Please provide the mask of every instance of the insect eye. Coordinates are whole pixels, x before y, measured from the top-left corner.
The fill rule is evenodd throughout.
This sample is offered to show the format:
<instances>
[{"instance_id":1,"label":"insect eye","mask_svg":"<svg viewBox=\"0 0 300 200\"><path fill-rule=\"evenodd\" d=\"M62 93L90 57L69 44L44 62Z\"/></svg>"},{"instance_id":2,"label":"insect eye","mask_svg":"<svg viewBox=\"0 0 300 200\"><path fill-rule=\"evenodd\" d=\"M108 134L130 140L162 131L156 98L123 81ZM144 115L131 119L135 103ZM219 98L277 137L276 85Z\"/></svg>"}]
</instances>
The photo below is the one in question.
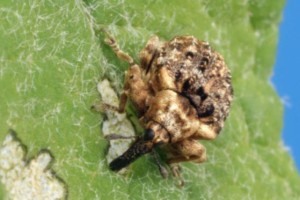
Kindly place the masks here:
<instances>
[{"instance_id":1,"label":"insect eye","mask_svg":"<svg viewBox=\"0 0 300 200\"><path fill-rule=\"evenodd\" d=\"M153 136L155 135L153 130L151 129L146 129L144 133L144 140L147 141L151 140L155 137Z\"/></svg>"}]
</instances>

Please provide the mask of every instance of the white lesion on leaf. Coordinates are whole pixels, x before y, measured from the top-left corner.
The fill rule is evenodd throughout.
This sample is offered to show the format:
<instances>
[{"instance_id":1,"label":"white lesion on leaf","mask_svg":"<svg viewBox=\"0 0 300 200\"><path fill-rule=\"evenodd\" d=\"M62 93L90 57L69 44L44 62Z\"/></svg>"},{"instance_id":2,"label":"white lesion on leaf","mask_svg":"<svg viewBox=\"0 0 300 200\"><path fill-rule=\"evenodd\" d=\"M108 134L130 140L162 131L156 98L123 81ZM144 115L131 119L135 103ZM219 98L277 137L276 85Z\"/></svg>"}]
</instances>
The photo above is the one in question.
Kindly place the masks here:
<instances>
[{"instance_id":1,"label":"white lesion on leaf","mask_svg":"<svg viewBox=\"0 0 300 200\"><path fill-rule=\"evenodd\" d=\"M106 117L103 122L102 129L103 136L106 137L113 134L119 135L127 137L134 137L135 133L134 128L130 121L127 118L126 113L119 113L116 111L107 109L105 112ZM107 104L111 106L118 107L119 103L118 97L116 93L110 85L109 81L105 79L97 84L97 89L101 96L102 100L101 104ZM110 143L108 152L106 156L107 162L110 163L114 159L119 156L128 149L133 140L134 139L112 139L114 140L109 140L109 144ZM125 172L121 170L120 173Z\"/></svg>"},{"instance_id":2,"label":"white lesion on leaf","mask_svg":"<svg viewBox=\"0 0 300 200\"><path fill-rule=\"evenodd\" d=\"M67 199L67 188L65 183L59 178L55 175L53 170L51 170L51 162L54 160L49 151L45 150L41 151L36 157L26 161L26 152L25 148L16 135L12 130L6 137L0 147L0 175L1 181L5 188L6 192L6 199L21 199L25 200L40 199L46 200L63 199Z\"/></svg>"}]
</instances>

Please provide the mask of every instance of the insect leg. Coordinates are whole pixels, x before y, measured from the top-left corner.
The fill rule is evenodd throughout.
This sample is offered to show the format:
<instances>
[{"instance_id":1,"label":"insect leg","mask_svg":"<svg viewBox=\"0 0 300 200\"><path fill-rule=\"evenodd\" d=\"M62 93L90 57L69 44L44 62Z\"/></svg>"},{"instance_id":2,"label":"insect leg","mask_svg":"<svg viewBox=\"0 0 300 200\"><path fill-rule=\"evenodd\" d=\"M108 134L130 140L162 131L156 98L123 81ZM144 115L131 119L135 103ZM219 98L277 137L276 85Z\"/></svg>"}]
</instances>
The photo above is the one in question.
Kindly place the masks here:
<instances>
[{"instance_id":1,"label":"insect leg","mask_svg":"<svg viewBox=\"0 0 300 200\"><path fill-rule=\"evenodd\" d=\"M123 113L125 110L125 108L127 100L127 96L126 92L123 92L120 97L119 107L117 111L121 113Z\"/></svg>"},{"instance_id":2,"label":"insect leg","mask_svg":"<svg viewBox=\"0 0 300 200\"><path fill-rule=\"evenodd\" d=\"M105 31L105 32L107 36L104 41L105 41L105 43L109 45L115 53L119 59L123 60L127 62L131 65L135 64L134 63L132 57L130 56L119 48L119 46L117 42L109 33Z\"/></svg>"},{"instance_id":3,"label":"insect leg","mask_svg":"<svg viewBox=\"0 0 300 200\"><path fill-rule=\"evenodd\" d=\"M168 172L166 168L161 164L158 158L157 152L154 150L151 152L151 154L155 160L156 164L157 165L161 175L165 180L168 176Z\"/></svg>"},{"instance_id":4,"label":"insect leg","mask_svg":"<svg viewBox=\"0 0 300 200\"><path fill-rule=\"evenodd\" d=\"M173 177L177 178L178 180L178 185L179 187L183 187L185 183L184 180L181 175L182 167L181 169L180 165L176 164L171 164L170 166Z\"/></svg>"},{"instance_id":5,"label":"insect leg","mask_svg":"<svg viewBox=\"0 0 300 200\"><path fill-rule=\"evenodd\" d=\"M123 92L120 97L120 100L119 107L115 106L105 103L99 102L100 103L95 103L95 104L91 106L91 109L96 111L97 112L106 112L110 110L116 112L123 113L125 110L125 108L127 100L127 96L126 92Z\"/></svg>"},{"instance_id":6,"label":"insect leg","mask_svg":"<svg viewBox=\"0 0 300 200\"><path fill-rule=\"evenodd\" d=\"M193 162L198 163L204 162L206 159L206 150L204 146L196 141L197 140L191 140L187 139L176 143L171 144L172 150L171 154L169 157L167 162L169 163L169 164L182 162L189 161Z\"/></svg>"},{"instance_id":7,"label":"insect leg","mask_svg":"<svg viewBox=\"0 0 300 200\"><path fill-rule=\"evenodd\" d=\"M100 102L98 103L97 103L91 106L91 109L96 111L99 112L106 112L110 110L117 112L119 111L119 108L115 106L108 104Z\"/></svg>"},{"instance_id":8,"label":"insect leg","mask_svg":"<svg viewBox=\"0 0 300 200\"><path fill-rule=\"evenodd\" d=\"M110 140L125 139L136 139L139 137L137 136L127 136L116 134L108 134L110 135L106 135L105 138L105 139Z\"/></svg>"}]
</instances>

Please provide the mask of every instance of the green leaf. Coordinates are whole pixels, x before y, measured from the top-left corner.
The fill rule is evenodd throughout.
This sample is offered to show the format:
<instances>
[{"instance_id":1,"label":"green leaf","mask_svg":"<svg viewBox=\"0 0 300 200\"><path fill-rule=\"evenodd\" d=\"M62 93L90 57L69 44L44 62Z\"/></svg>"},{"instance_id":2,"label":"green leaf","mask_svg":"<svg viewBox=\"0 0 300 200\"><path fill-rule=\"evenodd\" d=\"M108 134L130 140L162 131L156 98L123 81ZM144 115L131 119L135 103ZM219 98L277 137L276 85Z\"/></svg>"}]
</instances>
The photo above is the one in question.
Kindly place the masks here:
<instances>
[{"instance_id":1,"label":"green leaf","mask_svg":"<svg viewBox=\"0 0 300 200\"><path fill-rule=\"evenodd\" d=\"M244 199L295 199L300 197L300 180L290 156L281 141L282 118L283 108L279 98L269 81L274 61L280 19L284 1L261 0L237 1L232 0L198 1L152 0L145 1L135 0L56 1L26 0L19 2L3 0L0 3L0 87L0 141L3 141L9 128L16 130L20 139L27 146L28 158L35 156L41 149L47 148L55 158L52 168L67 185L69 199ZM222 54L232 72L235 99L224 130L217 140L202 143L207 147L208 161L200 165L189 163L183 163L183 175L186 181L186 186L179 190L172 179L164 180L160 177L154 162L150 157L145 156L132 164L131 173L126 176L119 175L109 170L105 159L108 143L102 136L101 132L102 115L90 111L90 106L100 98L96 88L97 81L105 76L111 80L114 87L120 92L122 87L123 72L129 66L116 58L112 50L103 43L103 34L98 32L101 27L110 31L120 43L121 48L129 53L138 62L138 54L151 35L155 34L163 39L168 40L177 35L193 35L200 39L209 41L213 48ZM3 187L0 191L0 197L6 196Z\"/></svg>"}]
</instances>

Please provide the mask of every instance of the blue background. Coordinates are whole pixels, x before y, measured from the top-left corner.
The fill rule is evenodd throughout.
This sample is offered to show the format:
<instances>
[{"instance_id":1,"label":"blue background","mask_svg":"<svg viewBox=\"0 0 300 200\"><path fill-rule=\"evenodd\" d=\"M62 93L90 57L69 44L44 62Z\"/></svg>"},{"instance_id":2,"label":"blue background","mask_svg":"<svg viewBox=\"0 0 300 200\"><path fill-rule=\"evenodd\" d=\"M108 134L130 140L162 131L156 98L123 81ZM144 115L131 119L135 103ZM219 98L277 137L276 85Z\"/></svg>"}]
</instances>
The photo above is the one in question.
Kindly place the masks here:
<instances>
[{"instance_id":1,"label":"blue background","mask_svg":"<svg viewBox=\"0 0 300 200\"><path fill-rule=\"evenodd\" d=\"M282 132L282 136L285 144L294 159L297 166L298 172L300 172L300 101L300 0L287 0L284 11L282 21L280 26L279 39L276 61L272 82L284 103L284 126Z\"/></svg>"}]
</instances>

